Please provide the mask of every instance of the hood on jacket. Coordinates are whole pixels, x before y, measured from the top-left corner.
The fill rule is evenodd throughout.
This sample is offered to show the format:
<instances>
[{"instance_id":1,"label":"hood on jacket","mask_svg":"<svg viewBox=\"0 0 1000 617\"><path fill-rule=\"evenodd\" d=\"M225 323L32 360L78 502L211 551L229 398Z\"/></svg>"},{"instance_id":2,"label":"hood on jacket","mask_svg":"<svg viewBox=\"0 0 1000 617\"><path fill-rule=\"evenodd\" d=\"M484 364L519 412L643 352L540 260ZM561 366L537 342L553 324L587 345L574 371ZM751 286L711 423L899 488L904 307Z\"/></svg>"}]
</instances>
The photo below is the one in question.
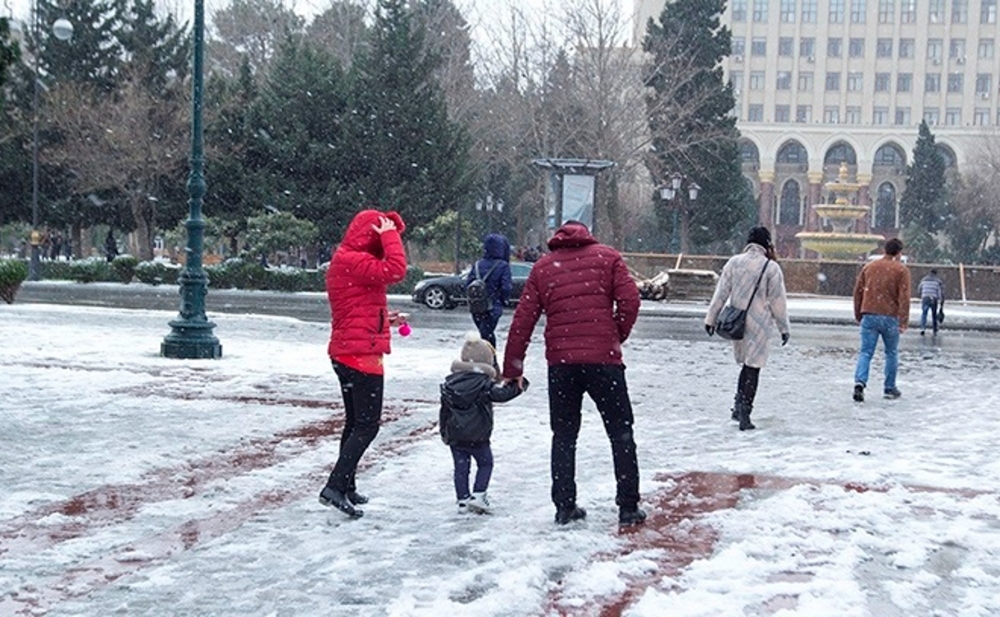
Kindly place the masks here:
<instances>
[{"instance_id":1,"label":"hood on jacket","mask_svg":"<svg viewBox=\"0 0 1000 617\"><path fill-rule=\"evenodd\" d=\"M492 386L493 378L483 372L465 370L454 372L447 376L442 387L442 393L446 398L450 407L454 409L470 409L478 399L484 387ZM488 367L492 372L492 367Z\"/></svg>"},{"instance_id":2,"label":"hood on jacket","mask_svg":"<svg viewBox=\"0 0 1000 617\"><path fill-rule=\"evenodd\" d=\"M508 240L503 234L491 233L484 237L483 244L483 257L487 259L494 259L510 261L510 244Z\"/></svg>"},{"instance_id":3,"label":"hood on jacket","mask_svg":"<svg viewBox=\"0 0 1000 617\"><path fill-rule=\"evenodd\" d=\"M549 249L554 251L563 248L573 248L598 243L584 224L574 221L570 221L562 225L547 242Z\"/></svg>"},{"instance_id":4,"label":"hood on jacket","mask_svg":"<svg viewBox=\"0 0 1000 617\"><path fill-rule=\"evenodd\" d=\"M378 225L380 217L387 217L395 223L398 232L402 234L405 229L405 225L399 214L393 211L386 213L373 209L367 209L356 214L348 226L340 245L351 250L368 252L379 258L383 257L382 243L378 233L374 228Z\"/></svg>"}]
</instances>

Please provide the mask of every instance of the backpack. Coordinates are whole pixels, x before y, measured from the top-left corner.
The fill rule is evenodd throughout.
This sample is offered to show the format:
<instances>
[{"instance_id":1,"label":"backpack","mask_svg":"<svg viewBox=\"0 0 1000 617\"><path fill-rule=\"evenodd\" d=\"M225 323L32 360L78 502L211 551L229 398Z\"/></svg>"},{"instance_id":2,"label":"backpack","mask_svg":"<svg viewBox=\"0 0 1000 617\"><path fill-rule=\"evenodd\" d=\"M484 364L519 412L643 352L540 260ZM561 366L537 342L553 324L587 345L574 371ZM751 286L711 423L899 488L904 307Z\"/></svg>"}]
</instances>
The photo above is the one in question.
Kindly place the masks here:
<instances>
[{"instance_id":1,"label":"backpack","mask_svg":"<svg viewBox=\"0 0 1000 617\"><path fill-rule=\"evenodd\" d=\"M481 278L479 273L478 262L474 266L475 279L468 284L466 291L470 313L475 314L480 314L490 312L492 305L485 284L485 279L488 279L490 275L496 267L496 262L489 270L485 278Z\"/></svg>"}]
</instances>

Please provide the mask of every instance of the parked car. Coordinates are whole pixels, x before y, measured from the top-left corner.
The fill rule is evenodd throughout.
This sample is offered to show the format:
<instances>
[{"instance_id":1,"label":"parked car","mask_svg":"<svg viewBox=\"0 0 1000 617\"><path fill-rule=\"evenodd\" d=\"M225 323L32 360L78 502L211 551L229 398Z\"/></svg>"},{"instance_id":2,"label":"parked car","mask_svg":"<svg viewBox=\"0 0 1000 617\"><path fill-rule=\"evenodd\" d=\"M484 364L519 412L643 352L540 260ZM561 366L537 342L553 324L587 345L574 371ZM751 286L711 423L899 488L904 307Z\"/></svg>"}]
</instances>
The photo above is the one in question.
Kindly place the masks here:
<instances>
[{"instance_id":1,"label":"parked car","mask_svg":"<svg viewBox=\"0 0 1000 617\"><path fill-rule=\"evenodd\" d=\"M467 303L465 287L469 269L465 269L461 274L426 278L417 283L412 294L412 300L417 303L423 304L432 309L451 309ZM528 262L511 262L512 288L509 306L515 306L522 292L533 264Z\"/></svg>"}]
</instances>

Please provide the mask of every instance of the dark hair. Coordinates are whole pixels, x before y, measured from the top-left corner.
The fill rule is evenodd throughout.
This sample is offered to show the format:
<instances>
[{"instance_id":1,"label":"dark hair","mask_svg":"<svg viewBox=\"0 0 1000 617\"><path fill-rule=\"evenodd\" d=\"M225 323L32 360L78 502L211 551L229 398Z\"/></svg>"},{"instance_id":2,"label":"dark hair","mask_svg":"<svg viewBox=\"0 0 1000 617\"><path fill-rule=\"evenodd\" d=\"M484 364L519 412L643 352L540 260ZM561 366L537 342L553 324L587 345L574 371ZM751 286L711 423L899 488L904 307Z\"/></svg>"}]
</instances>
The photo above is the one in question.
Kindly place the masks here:
<instances>
[{"instance_id":1,"label":"dark hair","mask_svg":"<svg viewBox=\"0 0 1000 617\"><path fill-rule=\"evenodd\" d=\"M931 269L930 271L930 275L931 274L937 275L938 273L936 269Z\"/></svg>"},{"instance_id":2,"label":"dark hair","mask_svg":"<svg viewBox=\"0 0 1000 617\"><path fill-rule=\"evenodd\" d=\"M900 239L896 238L892 238L887 240L884 247L884 250L887 255L895 256L900 254L903 248L903 243Z\"/></svg>"},{"instance_id":3,"label":"dark hair","mask_svg":"<svg viewBox=\"0 0 1000 617\"><path fill-rule=\"evenodd\" d=\"M747 242L750 243L754 243L759 245L766 249L772 246L771 234L767 228L762 226L756 226L750 230Z\"/></svg>"}]
</instances>

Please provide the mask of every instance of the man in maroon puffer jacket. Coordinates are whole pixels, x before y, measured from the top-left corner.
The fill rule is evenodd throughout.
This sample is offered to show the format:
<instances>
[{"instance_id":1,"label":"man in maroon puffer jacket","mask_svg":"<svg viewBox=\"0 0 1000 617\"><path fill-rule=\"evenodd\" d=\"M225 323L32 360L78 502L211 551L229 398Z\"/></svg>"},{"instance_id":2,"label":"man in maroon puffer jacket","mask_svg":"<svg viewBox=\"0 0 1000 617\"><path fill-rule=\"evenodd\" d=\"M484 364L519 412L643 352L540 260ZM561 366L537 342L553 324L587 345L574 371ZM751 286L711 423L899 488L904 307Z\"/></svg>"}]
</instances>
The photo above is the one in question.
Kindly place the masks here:
<instances>
[{"instance_id":1,"label":"man in maroon puffer jacket","mask_svg":"<svg viewBox=\"0 0 1000 617\"><path fill-rule=\"evenodd\" d=\"M525 354L535 325L543 312L546 316L545 338L552 442L551 456L552 498L556 508L555 522L562 525L585 517L587 512L576 504L575 455L584 392L594 401L601 415L611 444L617 486L616 503L619 507L619 523L623 526L641 524L646 514L639 507L639 475L633 431L633 414L626 384L621 345L628 337L637 318L640 302L638 290L620 254L612 248L599 243L582 223L571 221L559 228L548 242L550 253L539 260L532 269L512 320L504 354L504 378L511 380L521 378Z\"/></svg>"}]
</instances>

